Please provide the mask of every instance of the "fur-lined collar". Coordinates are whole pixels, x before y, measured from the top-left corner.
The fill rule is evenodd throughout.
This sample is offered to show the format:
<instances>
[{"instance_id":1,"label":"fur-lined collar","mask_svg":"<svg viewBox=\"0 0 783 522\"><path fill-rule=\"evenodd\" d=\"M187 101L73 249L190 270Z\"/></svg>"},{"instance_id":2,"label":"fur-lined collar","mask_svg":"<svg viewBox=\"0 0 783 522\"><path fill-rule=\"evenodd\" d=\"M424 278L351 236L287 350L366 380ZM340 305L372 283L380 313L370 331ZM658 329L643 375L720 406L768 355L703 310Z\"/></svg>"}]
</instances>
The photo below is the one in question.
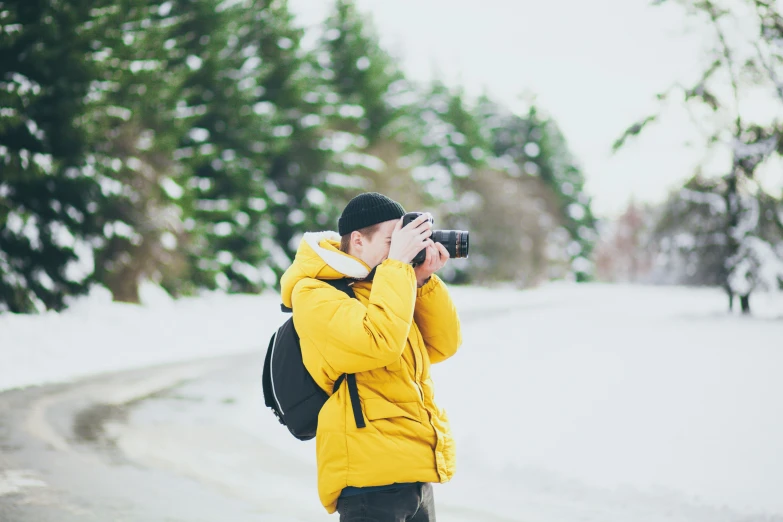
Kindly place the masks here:
<instances>
[{"instance_id":1,"label":"fur-lined collar","mask_svg":"<svg viewBox=\"0 0 783 522\"><path fill-rule=\"evenodd\" d=\"M303 239L318 256L328 265L335 270L351 278L358 279L363 279L369 275L369 271L363 263L343 253L337 252L321 247L320 244L323 240L330 240L339 242L341 238L337 232L331 231L325 231L323 232L309 232L304 234Z\"/></svg>"}]
</instances>

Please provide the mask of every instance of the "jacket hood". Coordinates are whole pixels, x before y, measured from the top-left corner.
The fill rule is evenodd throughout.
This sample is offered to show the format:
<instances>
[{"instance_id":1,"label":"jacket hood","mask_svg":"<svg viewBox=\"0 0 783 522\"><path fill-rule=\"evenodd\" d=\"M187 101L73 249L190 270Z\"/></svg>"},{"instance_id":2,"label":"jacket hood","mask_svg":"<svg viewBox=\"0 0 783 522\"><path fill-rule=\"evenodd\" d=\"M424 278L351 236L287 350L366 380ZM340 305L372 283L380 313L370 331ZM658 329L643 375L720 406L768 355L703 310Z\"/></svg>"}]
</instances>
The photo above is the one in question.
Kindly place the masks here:
<instances>
[{"instance_id":1,"label":"jacket hood","mask_svg":"<svg viewBox=\"0 0 783 522\"><path fill-rule=\"evenodd\" d=\"M361 280L370 274L370 267L362 261L341 251L340 246L341 237L337 232L331 231L323 232L309 232L304 234L292 264L281 277L281 296L283 304L288 307L292 307L291 298L294 288L299 281L306 278L329 280L339 279L347 277Z\"/></svg>"}]
</instances>

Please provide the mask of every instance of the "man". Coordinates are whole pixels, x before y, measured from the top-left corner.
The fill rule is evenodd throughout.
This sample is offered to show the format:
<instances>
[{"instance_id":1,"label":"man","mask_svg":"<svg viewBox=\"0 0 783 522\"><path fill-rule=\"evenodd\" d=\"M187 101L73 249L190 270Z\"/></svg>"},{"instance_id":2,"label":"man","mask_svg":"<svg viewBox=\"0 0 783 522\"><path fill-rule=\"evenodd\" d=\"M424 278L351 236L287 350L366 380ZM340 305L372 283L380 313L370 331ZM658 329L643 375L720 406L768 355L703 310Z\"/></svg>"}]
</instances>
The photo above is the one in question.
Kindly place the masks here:
<instances>
[{"instance_id":1,"label":"man","mask_svg":"<svg viewBox=\"0 0 783 522\"><path fill-rule=\"evenodd\" d=\"M461 343L460 321L445 284L435 274L450 258L445 246L430 240L432 230L426 213L402 228L403 206L379 193L364 193L351 200L338 220L339 235L331 232L305 234L293 263L282 277L282 302L293 309L294 324L300 337L304 364L320 387L331 394L333 383L343 374L355 374L365 427L357 427L348 388L342 384L320 410L316 440L319 499L330 514L338 510L341 522L362 521L435 521L432 483L450 481L455 467L454 444L445 412L436 406L429 365L452 357ZM350 278L356 300L323 281ZM427 260L414 268L410 262L424 248Z\"/></svg>"}]
</instances>

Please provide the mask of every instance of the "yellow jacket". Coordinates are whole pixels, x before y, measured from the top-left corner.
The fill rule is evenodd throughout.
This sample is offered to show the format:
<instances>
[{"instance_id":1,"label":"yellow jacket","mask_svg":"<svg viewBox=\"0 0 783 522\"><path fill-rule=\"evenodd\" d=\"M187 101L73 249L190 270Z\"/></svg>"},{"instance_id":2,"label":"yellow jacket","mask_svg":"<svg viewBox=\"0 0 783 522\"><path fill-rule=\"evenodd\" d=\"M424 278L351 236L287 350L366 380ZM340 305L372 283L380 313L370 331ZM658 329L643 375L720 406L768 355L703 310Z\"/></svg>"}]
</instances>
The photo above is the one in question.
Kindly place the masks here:
<instances>
[{"instance_id":1,"label":"yellow jacket","mask_svg":"<svg viewBox=\"0 0 783 522\"><path fill-rule=\"evenodd\" d=\"M319 497L327 511L333 514L342 489L347 486L364 487L410 482L446 482L452 478L455 466L454 443L445 411L435 404L429 364L442 361L453 355L461 343L460 324L456 310L445 285L436 275L419 290L411 265L388 259L378 266L372 281L361 281L353 284L356 300L320 280L348 277L362 280L369 274L369 267L362 261L339 251L339 236L333 232L305 234L292 265L283 276L281 282L283 304L293 308L294 324L300 337L304 364L320 387L330 394L335 380L343 373L355 373L366 427L357 429L352 411L347 387L344 383L320 411L316 440Z\"/></svg>"}]
</instances>

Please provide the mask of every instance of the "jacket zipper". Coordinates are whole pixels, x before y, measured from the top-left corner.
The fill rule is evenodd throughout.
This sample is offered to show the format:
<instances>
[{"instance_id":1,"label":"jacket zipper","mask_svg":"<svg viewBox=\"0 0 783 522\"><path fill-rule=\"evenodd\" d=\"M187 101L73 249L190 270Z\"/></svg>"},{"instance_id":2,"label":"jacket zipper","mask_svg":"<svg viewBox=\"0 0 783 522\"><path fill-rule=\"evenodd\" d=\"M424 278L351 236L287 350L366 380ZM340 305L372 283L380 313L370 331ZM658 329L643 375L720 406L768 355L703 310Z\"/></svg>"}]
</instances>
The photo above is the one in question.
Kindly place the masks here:
<instances>
[{"instance_id":1,"label":"jacket zipper","mask_svg":"<svg viewBox=\"0 0 783 522\"><path fill-rule=\"evenodd\" d=\"M441 441L437 430L434 425L430 414L426 407L426 403L419 380L417 358L417 351L413 348L414 356L414 381L422 399L424 413L427 417L428 424L432 427L436 440L436 448ZM419 331L419 343L418 343L422 350L426 350L426 345ZM440 476L440 469L436 464L436 468Z\"/></svg>"}]
</instances>

